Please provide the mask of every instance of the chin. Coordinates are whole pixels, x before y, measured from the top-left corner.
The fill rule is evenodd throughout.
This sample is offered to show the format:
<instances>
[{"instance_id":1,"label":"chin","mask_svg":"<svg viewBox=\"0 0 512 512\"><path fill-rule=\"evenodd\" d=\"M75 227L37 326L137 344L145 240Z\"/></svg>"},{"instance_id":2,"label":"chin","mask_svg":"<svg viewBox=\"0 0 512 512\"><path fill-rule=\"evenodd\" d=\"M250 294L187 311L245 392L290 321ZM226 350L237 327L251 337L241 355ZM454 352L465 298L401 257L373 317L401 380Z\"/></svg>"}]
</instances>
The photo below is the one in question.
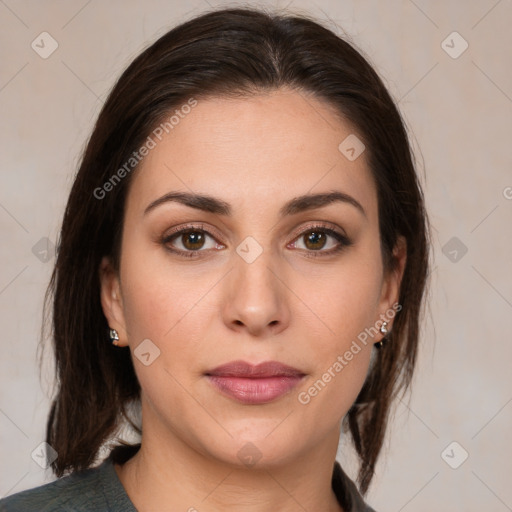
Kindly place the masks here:
<instances>
[{"instance_id":1,"label":"chin","mask_svg":"<svg viewBox=\"0 0 512 512\"><path fill-rule=\"evenodd\" d=\"M235 425L226 425L225 427L232 437L223 436L215 441L210 438L208 448L209 452L218 460L222 460L227 464L238 468L261 469L275 467L290 463L299 455L301 442L293 433L282 424L282 417L278 421L269 419L258 421L253 419L249 422L239 422Z\"/></svg>"}]
</instances>

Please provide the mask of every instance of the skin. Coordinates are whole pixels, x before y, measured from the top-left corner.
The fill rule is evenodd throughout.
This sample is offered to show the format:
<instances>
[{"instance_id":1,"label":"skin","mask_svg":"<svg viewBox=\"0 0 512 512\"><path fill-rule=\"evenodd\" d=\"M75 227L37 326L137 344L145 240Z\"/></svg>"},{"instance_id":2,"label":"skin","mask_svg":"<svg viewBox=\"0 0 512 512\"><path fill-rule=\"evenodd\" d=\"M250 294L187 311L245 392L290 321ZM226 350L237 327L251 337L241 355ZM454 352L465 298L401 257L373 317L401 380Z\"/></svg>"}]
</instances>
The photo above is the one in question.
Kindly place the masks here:
<instances>
[{"instance_id":1,"label":"skin","mask_svg":"<svg viewBox=\"0 0 512 512\"><path fill-rule=\"evenodd\" d=\"M379 332L353 358L306 406L297 397L313 385L349 347L361 332L375 324L398 300L406 253L403 239L395 249L397 271L385 273L381 261L376 188L363 155L351 162L338 151L338 145L355 130L323 102L292 90L284 89L243 99L203 99L147 156L134 175L126 204L119 276L106 257L101 264L102 305L110 326L118 331L121 346L129 346L142 390L142 443L139 453L115 470L137 510L257 511L342 510L330 486L342 421L366 379L374 343L383 337ZM273 402L261 405L245 405L221 394L203 374L208 370L237 358L254 364L272 359L293 366L306 374L299 386ZM200 211L176 202L166 202L144 216L143 211L152 201L171 191L203 193L217 197L232 205L232 217ZM349 194L363 206L365 215L351 204L340 202L280 218L279 207L296 196L336 190ZM312 225L327 221L353 242L338 253L312 258L308 254L328 251L340 243L330 235L323 242L307 243ZM184 251L200 247L199 258L186 258L169 252L161 239L174 227L190 225L209 231L202 245L182 234L166 245ZM147 367L132 353L144 339L150 339L161 354ZM249 236L253 237L264 251L250 264L235 249ZM249 441L261 458L254 466L248 468L236 454Z\"/></svg>"}]
</instances>

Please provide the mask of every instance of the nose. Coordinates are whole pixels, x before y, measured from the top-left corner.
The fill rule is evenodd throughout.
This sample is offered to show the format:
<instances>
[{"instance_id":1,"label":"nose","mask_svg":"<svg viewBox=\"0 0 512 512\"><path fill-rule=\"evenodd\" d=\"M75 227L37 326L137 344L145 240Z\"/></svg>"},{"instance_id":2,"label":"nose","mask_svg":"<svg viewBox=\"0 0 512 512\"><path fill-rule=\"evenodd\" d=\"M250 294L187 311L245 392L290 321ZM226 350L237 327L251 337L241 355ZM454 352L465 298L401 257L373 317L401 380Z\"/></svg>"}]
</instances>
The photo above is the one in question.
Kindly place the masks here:
<instances>
[{"instance_id":1,"label":"nose","mask_svg":"<svg viewBox=\"0 0 512 512\"><path fill-rule=\"evenodd\" d=\"M284 330L289 325L290 317L289 302L291 292L287 284L286 272L284 267L272 261L272 254L268 251L263 251L254 261L248 262L238 255L234 255L234 267L228 275L224 284L223 295L223 318L225 323L230 329L240 332L245 331L253 336L263 337L268 334L274 335Z\"/></svg>"}]
</instances>

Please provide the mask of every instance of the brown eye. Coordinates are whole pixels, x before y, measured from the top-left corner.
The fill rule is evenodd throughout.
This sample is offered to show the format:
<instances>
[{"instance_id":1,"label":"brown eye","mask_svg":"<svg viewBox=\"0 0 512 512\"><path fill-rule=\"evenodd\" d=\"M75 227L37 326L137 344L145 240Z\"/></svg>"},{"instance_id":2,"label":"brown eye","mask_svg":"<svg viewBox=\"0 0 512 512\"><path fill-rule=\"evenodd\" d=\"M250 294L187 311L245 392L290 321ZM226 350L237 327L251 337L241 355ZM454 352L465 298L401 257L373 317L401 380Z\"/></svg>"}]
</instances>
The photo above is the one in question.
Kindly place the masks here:
<instances>
[{"instance_id":1,"label":"brown eye","mask_svg":"<svg viewBox=\"0 0 512 512\"><path fill-rule=\"evenodd\" d=\"M174 231L174 232L162 238L161 242L168 251L185 257L192 258L200 257L204 252L209 253L208 249L221 249L225 248L222 244L218 243L214 237L207 231L201 228L189 227ZM290 245L294 248L302 249L309 256L329 256L339 252L346 247L352 245L352 242L343 234L329 228L320 225L311 227L305 231Z\"/></svg>"},{"instance_id":2,"label":"brown eye","mask_svg":"<svg viewBox=\"0 0 512 512\"><path fill-rule=\"evenodd\" d=\"M182 233L178 236L183 237L181 238L183 246L188 250L197 250L202 248L205 242L205 237L204 233L197 231L188 231L184 233Z\"/></svg>"},{"instance_id":3,"label":"brown eye","mask_svg":"<svg viewBox=\"0 0 512 512\"><path fill-rule=\"evenodd\" d=\"M317 250L321 249L325 246L327 239L326 234L319 231L310 231L308 234L304 235L305 244L307 248L313 250Z\"/></svg>"},{"instance_id":4,"label":"brown eye","mask_svg":"<svg viewBox=\"0 0 512 512\"><path fill-rule=\"evenodd\" d=\"M198 257L209 249L222 248L221 244L218 244L215 238L207 231L203 229L194 227L188 227L174 232L162 238L161 242L168 251L187 257Z\"/></svg>"},{"instance_id":5,"label":"brown eye","mask_svg":"<svg viewBox=\"0 0 512 512\"><path fill-rule=\"evenodd\" d=\"M311 227L302 233L292 244L294 248L303 250L306 256L312 256L312 257L333 255L352 245L352 241L345 235L335 230L321 225Z\"/></svg>"}]
</instances>

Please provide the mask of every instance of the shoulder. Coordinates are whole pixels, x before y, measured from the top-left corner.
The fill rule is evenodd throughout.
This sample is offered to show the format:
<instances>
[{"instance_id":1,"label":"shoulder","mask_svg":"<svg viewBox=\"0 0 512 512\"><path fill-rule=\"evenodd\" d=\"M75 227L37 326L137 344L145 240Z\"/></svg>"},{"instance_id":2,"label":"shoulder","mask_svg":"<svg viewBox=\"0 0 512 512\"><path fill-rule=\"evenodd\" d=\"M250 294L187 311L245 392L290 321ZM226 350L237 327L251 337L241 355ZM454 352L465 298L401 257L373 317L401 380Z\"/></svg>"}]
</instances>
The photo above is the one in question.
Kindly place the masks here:
<instances>
[{"instance_id":1,"label":"shoulder","mask_svg":"<svg viewBox=\"0 0 512 512\"><path fill-rule=\"evenodd\" d=\"M107 460L97 467L78 472L43 485L17 493L0 500L0 512L58 512L115 511L119 510L126 511L135 510L129 501L117 477L113 464ZM116 508L121 502L123 508ZM115 502L116 507L112 506Z\"/></svg>"},{"instance_id":2,"label":"shoulder","mask_svg":"<svg viewBox=\"0 0 512 512\"><path fill-rule=\"evenodd\" d=\"M103 495L97 496L100 491L99 478L100 468L93 468L67 476L46 484L14 494L0 501L0 512L29 512L36 511L40 512L75 511L81 510L95 502L104 501Z\"/></svg>"}]
</instances>

